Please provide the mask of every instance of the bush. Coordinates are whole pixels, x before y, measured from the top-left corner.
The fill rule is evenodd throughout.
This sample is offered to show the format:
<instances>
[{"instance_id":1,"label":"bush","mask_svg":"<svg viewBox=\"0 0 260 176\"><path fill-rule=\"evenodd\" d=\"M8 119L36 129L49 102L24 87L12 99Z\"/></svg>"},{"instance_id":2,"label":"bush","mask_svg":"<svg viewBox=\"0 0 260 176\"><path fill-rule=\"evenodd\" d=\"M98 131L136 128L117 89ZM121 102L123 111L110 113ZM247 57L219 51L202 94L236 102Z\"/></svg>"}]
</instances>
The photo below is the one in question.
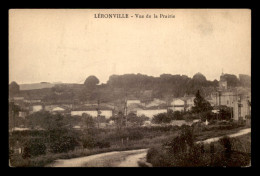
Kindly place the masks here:
<instances>
[{"instance_id":1,"label":"bush","mask_svg":"<svg viewBox=\"0 0 260 176\"><path fill-rule=\"evenodd\" d=\"M143 138L144 137L143 133L142 133L139 131L135 131L137 130L129 132L127 136L128 136L130 140L139 140Z\"/></svg>"},{"instance_id":2,"label":"bush","mask_svg":"<svg viewBox=\"0 0 260 176\"><path fill-rule=\"evenodd\" d=\"M103 148L109 148L110 146L110 142L106 141L100 141L96 143L96 147L97 146L102 149Z\"/></svg>"},{"instance_id":3,"label":"bush","mask_svg":"<svg viewBox=\"0 0 260 176\"><path fill-rule=\"evenodd\" d=\"M95 147L96 143L93 137L87 136L86 136L82 139L82 144L84 149L85 148L91 149Z\"/></svg>"},{"instance_id":4,"label":"bush","mask_svg":"<svg viewBox=\"0 0 260 176\"><path fill-rule=\"evenodd\" d=\"M62 136L58 138L56 138L56 140L52 142L50 146L51 152L56 153L69 152L67 151L73 150L74 150L74 149L78 144L78 143L75 138L68 136Z\"/></svg>"},{"instance_id":5,"label":"bush","mask_svg":"<svg viewBox=\"0 0 260 176\"><path fill-rule=\"evenodd\" d=\"M167 113L161 113L157 115L155 115L152 119L152 123L158 124L165 123L170 123L172 119L171 118Z\"/></svg>"},{"instance_id":6,"label":"bush","mask_svg":"<svg viewBox=\"0 0 260 176\"><path fill-rule=\"evenodd\" d=\"M168 167L172 166L171 161L171 157L172 159L171 155L168 154L159 148L152 148L148 150L146 157L147 162L152 164L153 167Z\"/></svg>"},{"instance_id":7,"label":"bush","mask_svg":"<svg viewBox=\"0 0 260 176\"><path fill-rule=\"evenodd\" d=\"M187 152L188 147L192 148L194 144L193 129L194 128L187 126L183 126L181 130L180 135L174 138L170 141L169 141L162 145L165 146L169 149L169 152L175 155L176 155Z\"/></svg>"},{"instance_id":8,"label":"bush","mask_svg":"<svg viewBox=\"0 0 260 176\"><path fill-rule=\"evenodd\" d=\"M158 149L154 148L150 148L147 153L146 158L147 162L152 163L152 161L153 157L159 154L160 153Z\"/></svg>"},{"instance_id":9,"label":"bush","mask_svg":"<svg viewBox=\"0 0 260 176\"><path fill-rule=\"evenodd\" d=\"M229 137L226 136L222 138L219 140L219 142L224 148L225 156L226 158L230 158L231 153L231 149L232 145L231 140Z\"/></svg>"},{"instance_id":10,"label":"bush","mask_svg":"<svg viewBox=\"0 0 260 176\"><path fill-rule=\"evenodd\" d=\"M44 143L44 141L43 143L40 139L36 139L34 140L30 140L25 143L24 148L23 154L23 158L28 158L41 155L46 154L46 147Z\"/></svg>"}]
</instances>

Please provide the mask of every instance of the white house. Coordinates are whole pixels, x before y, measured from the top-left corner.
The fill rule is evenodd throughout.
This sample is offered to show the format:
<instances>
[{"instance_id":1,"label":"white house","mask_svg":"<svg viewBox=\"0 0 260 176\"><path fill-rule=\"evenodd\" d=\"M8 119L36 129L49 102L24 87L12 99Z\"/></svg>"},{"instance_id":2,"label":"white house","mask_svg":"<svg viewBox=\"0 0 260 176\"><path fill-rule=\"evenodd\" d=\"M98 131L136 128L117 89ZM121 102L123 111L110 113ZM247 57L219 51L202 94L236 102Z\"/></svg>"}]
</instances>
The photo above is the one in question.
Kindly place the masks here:
<instances>
[{"instance_id":1,"label":"white house","mask_svg":"<svg viewBox=\"0 0 260 176\"><path fill-rule=\"evenodd\" d=\"M60 112L65 111L65 108L60 107L56 107L52 109L52 112Z\"/></svg>"},{"instance_id":2,"label":"white house","mask_svg":"<svg viewBox=\"0 0 260 176\"><path fill-rule=\"evenodd\" d=\"M23 101L24 99L24 97L13 97L13 100L16 101Z\"/></svg>"},{"instance_id":3,"label":"white house","mask_svg":"<svg viewBox=\"0 0 260 176\"><path fill-rule=\"evenodd\" d=\"M175 98L177 99L173 99L173 101L169 104L171 105L171 109L174 111L184 111L185 105L185 101L179 98Z\"/></svg>"},{"instance_id":4,"label":"white house","mask_svg":"<svg viewBox=\"0 0 260 176\"><path fill-rule=\"evenodd\" d=\"M147 102L145 106L148 107L152 107L166 104L166 101L155 98L154 98L152 102L151 100L148 104Z\"/></svg>"},{"instance_id":5,"label":"white house","mask_svg":"<svg viewBox=\"0 0 260 176\"><path fill-rule=\"evenodd\" d=\"M139 100L127 100L127 106L128 106L132 104L141 104L141 101Z\"/></svg>"},{"instance_id":6,"label":"white house","mask_svg":"<svg viewBox=\"0 0 260 176\"><path fill-rule=\"evenodd\" d=\"M251 115L251 106L249 105L249 101L251 100L243 99L240 101L234 101L233 112L233 119L237 121L240 120L246 120L246 115Z\"/></svg>"},{"instance_id":7,"label":"white house","mask_svg":"<svg viewBox=\"0 0 260 176\"><path fill-rule=\"evenodd\" d=\"M162 113L167 113L167 109L139 109L141 110L137 110L137 116L141 116L143 115L149 117L150 119L154 117L152 116Z\"/></svg>"},{"instance_id":8,"label":"white house","mask_svg":"<svg viewBox=\"0 0 260 176\"><path fill-rule=\"evenodd\" d=\"M172 102L170 104L172 110L175 111L181 111L192 110L190 109L194 106L194 102L195 96L183 96L185 97L178 98L174 98Z\"/></svg>"},{"instance_id":9,"label":"white house","mask_svg":"<svg viewBox=\"0 0 260 176\"><path fill-rule=\"evenodd\" d=\"M43 107L42 105L33 105L31 106L32 108L32 112L31 110L32 113L40 111L44 108Z\"/></svg>"},{"instance_id":10,"label":"white house","mask_svg":"<svg viewBox=\"0 0 260 176\"><path fill-rule=\"evenodd\" d=\"M190 110L192 106L193 107L194 106L194 102L195 96L191 96L193 97L184 97L186 98L186 102L187 110Z\"/></svg>"},{"instance_id":11,"label":"white house","mask_svg":"<svg viewBox=\"0 0 260 176\"><path fill-rule=\"evenodd\" d=\"M97 111L95 110L74 110L76 111L71 111L71 116L82 116L83 113L85 113L93 117L97 117L98 115ZM112 117L112 110L100 110L101 114L100 112L100 116L103 116L107 119L111 117Z\"/></svg>"}]
</instances>

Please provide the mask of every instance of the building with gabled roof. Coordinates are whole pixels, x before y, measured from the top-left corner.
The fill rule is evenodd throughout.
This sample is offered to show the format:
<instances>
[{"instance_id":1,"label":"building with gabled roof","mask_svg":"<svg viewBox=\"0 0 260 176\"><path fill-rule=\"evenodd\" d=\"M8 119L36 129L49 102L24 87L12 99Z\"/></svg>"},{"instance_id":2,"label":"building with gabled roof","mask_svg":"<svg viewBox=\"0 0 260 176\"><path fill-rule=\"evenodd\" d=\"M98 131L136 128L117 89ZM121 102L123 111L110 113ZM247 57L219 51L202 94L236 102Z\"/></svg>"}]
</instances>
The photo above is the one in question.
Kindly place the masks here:
<instances>
[{"instance_id":1,"label":"building with gabled roof","mask_svg":"<svg viewBox=\"0 0 260 176\"><path fill-rule=\"evenodd\" d=\"M84 106L83 104L83 106L75 108L71 111L71 116L81 116L85 113L95 118L96 117L99 115L99 116L103 116L107 119L111 117L112 117L113 113L113 109L110 108L103 105L104 106Z\"/></svg>"}]
</instances>

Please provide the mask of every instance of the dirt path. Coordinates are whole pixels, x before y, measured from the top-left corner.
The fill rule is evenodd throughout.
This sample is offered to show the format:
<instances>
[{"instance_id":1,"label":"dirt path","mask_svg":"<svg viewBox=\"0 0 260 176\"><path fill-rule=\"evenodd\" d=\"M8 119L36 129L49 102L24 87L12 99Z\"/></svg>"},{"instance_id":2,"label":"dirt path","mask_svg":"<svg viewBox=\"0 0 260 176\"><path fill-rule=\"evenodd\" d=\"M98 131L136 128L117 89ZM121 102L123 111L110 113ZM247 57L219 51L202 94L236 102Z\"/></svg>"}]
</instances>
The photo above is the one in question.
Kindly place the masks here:
<instances>
[{"instance_id":1,"label":"dirt path","mask_svg":"<svg viewBox=\"0 0 260 176\"><path fill-rule=\"evenodd\" d=\"M128 157L118 165L115 167L139 167L138 165L138 161L142 159L146 158L147 153L148 149L147 149L141 153L133 155L131 155Z\"/></svg>"},{"instance_id":2,"label":"dirt path","mask_svg":"<svg viewBox=\"0 0 260 176\"><path fill-rule=\"evenodd\" d=\"M243 135L250 133L251 133L251 128L246 128L248 129L244 129L237 132L233 134L227 135L225 136L231 137L235 137ZM203 141L199 141L196 143L201 143L201 142L205 143L209 143L218 141L220 138L225 137L223 136L219 136L221 137L217 137L211 138Z\"/></svg>"},{"instance_id":3,"label":"dirt path","mask_svg":"<svg viewBox=\"0 0 260 176\"><path fill-rule=\"evenodd\" d=\"M140 150L120 151L104 153L89 156L76 158L68 159L60 159L49 165L47 166L50 167L123 167L131 165L130 167L135 167L140 156L144 156L145 158L148 149L140 149Z\"/></svg>"},{"instance_id":4,"label":"dirt path","mask_svg":"<svg viewBox=\"0 0 260 176\"><path fill-rule=\"evenodd\" d=\"M145 158L147 153L148 149L138 149L140 150L119 151L104 153L89 156L76 158L68 159L62 159L56 160L53 164L47 166L50 167L138 167L138 163L137 162L141 159ZM251 132L251 128L247 129L245 129L241 130L236 133L228 135L227 136L231 137L235 137L250 133ZM197 143L203 142L204 143L209 143L218 141L222 136L218 137L212 138L202 141L198 141Z\"/></svg>"}]
</instances>

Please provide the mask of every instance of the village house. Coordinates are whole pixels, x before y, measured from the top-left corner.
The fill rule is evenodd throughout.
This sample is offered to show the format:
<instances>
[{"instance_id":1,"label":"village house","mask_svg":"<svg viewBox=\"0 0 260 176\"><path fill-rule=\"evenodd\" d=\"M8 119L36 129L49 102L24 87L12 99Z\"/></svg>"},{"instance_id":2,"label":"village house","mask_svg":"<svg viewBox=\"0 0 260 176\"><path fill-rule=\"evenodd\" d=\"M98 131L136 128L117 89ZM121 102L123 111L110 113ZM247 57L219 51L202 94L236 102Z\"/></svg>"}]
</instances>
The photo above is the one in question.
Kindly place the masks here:
<instances>
[{"instance_id":1,"label":"village house","mask_svg":"<svg viewBox=\"0 0 260 176\"><path fill-rule=\"evenodd\" d=\"M133 113L137 114L138 109L139 110L141 110L145 107L140 104L131 104L127 106L127 115L131 113Z\"/></svg>"},{"instance_id":2,"label":"village house","mask_svg":"<svg viewBox=\"0 0 260 176\"><path fill-rule=\"evenodd\" d=\"M249 88L235 87L237 88L229 88L227 85L227 81L221 76L220 78L218 90L217 91L212 93L211 96L213 106L226 106L232 108L232 116L233 120L237 121L240 120L245 120L246 116L251 114L251 89Z\"/></svg>"},{"instance_id":3,"label":"village house","mask_svg":"<svg viewBox=\"0 0 260 176\"><path fill-rule=\"evenodd\" d=\"M30 113L27 111L21 110L20 112L19 110L19 114L18 117L24 118Z\"/></svg>"},{"instance_id":4,"label":"village house","mask_svg":"<svg viewBox=\"0 0 260 176\"><path fill-rule=\"evenodd\" d=\"M126 103L127 107L132 104L141 104L141 101L136 99L132 99L134 100L127 100Z\"/></svg>"},{"instance_id":5,"label":"village house","mask_svg":"<svg viewBox=\"0 0 260 176\"><path fill-rule=\"evenodd\" d=\"M23 106L25 105L24 101L24 97L14 97L9 99L10 102L14 102L16 105L24 107Z\"/></svg>"},{"instance_id":6,"label":"village house","mask_svg":"<svg viewBox=\"0 0 260 176\"><path fill-rule=\"evenodd\" d=\"M107 119L111 117L112 117L113 113L112 109L107 107L101 106L100 107L96 106L86 107L88 106L81 106L83 107L75 108L75 109L71 111L71 116L83 116L81 115L85 113L95 118L96 117L99 115L99 116L103 116Z\"/></svg>"},{"instance_id":7,"label":"village house","mask_svg":"<svg viewBox=\"0 0 260 176\"><path fill-rule=\"evenodd\" d=\"M40 103L42 101L39 99L28 99L30 100L26 99L23 101L26 103Z\"/></svg>"},{"instance_id":8,"label":"village house","mask_svg":"<svg viewBox=\"0 0 260 176\"><path fill-rule=\"evenodd\" d=\"M14 102L19 101L24 101L24 97L13 97L13 101L16 101Z\"/></svg>"},{"instance_id":9,"label":"village house","mask_svg":"<svg viewBox=\"0 0 260 176\"><path fill-rule=\"evenodd\" d=\"M47 111L54 114L58 113L65 114L69 114L72 106L56 105L45 105L43 109L46 111Z\"/></svg>"},{"instance_id":10,"label":"village house","mask_svg":"<svg viewBox=\"0 0 260 176\"><path fill-rule=\"evenodd\" d=\"M166 101L155 98L153 100L145 103L145 107L152 107L166 105Z\"/></svg>"},{"instance_id":11,"label":"village house","mask_svg":"<svg viewBox=\"0 0 260 176\"><path fill-rule=\"evenodd\" d=\"M237 121L242 120L246 120L246 117L251 115L251 96L243 94L240 94L237 100L234 101L233 106L233 119Z\"/></svg>"},{"instance_id":12,"label":"village house","mask_svg":"<svg viewBox=\"0 0 260 176\"><path fill-rule=\"evenodd\" d=\"M170 109L172 109L174 111L184 111L185 107L185 101L179 98L174 98L170 104Z\"/></svg>"},{"instance_id":13,"label":"village house","mask_svg":"<svg viewBox=\"0 0 260 176\"><path fill-rule=\"evenodd\" d=\"M187 111L192 110L190 109L194 106L194 102L195 96L189 96L185 95L184 97L176 98L172 98L174 99L170 102L169 109L170 109L174 111Z\"/></svg>"},{"instance_id":14,"label":"village house","mask_svg":"<svg viewBox=\"0 0 260 176\"><path fill-rule=\"evenodd\" d=\"M32 105L29 106L29 114L30 114L43 110L43 105L41 104L37 104L39 103Z\"/></svg>"}]
</instances>

